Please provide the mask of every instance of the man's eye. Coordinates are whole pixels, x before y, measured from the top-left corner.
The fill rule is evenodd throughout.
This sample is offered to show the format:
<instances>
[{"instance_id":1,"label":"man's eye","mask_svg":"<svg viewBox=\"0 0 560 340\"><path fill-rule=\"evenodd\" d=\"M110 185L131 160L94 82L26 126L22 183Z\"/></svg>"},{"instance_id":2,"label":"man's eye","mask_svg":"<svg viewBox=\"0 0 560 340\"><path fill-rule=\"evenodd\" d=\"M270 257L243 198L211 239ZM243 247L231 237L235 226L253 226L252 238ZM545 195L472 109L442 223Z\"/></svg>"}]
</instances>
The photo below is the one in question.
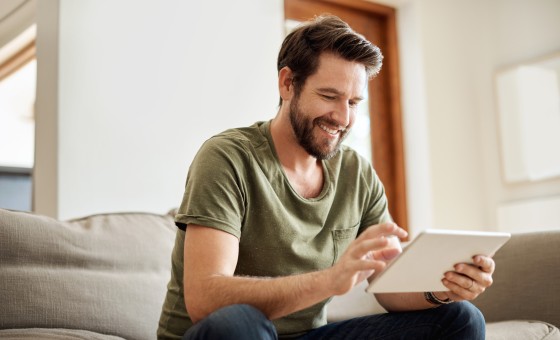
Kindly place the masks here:
<instances>
[{"instance_id":1,"label":"man's eye","mask_svg":"<svg viewBox=\"0 0 560 340\"><path fill-rule=\"evenodd\" d=\"M327 100L331 101L336 99L337 98L333 96L323 95L322 96L323 98Z\"/></svg>"},{"instance_id":2,"label":"man's eye","mask_svg":"<svg viewBox=\"0 0 560 340\"><path fill-rule=\"evenodd\" d=\"M349 104L350 107L357 107L359 103L360 102L350 101Z\"/></svg>"}]
</instances>

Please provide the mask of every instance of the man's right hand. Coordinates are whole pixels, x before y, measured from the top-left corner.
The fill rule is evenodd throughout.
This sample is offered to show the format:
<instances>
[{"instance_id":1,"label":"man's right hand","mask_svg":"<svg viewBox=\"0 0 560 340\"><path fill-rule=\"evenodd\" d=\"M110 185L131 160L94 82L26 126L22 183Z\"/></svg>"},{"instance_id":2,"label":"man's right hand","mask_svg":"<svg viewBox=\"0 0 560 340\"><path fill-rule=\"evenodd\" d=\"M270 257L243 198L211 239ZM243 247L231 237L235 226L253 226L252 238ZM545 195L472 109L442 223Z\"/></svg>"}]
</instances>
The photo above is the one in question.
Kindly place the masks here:
<instances>
[{"instance_id":1,"label":"man's right hand","mask_svg":"<svg viewBox=\"0 0 560 340\"><path fill-rule=\"evenodd\" d=\"M352 242L348 248L335 265L330 270L331 286L334 290L336 295L340 295L344 294L350 290L357 284L369 277L375 272L379 273L384 269L388 262L400 254L402 250L399 246L395 245L389 237L395 236L399 238L404 238L408 235L406 231L395 224L395 223L390 222L371 226Z\"/></svg>"}]
</instances>

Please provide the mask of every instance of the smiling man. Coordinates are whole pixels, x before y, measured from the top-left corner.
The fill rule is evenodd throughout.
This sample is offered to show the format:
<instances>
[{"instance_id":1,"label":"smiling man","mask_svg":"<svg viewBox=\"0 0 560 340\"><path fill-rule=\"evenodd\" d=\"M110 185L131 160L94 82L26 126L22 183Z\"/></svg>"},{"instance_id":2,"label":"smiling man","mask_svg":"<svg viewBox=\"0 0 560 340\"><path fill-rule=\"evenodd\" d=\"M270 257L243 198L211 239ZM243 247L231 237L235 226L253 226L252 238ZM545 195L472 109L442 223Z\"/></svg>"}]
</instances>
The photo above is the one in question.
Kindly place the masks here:
<instances>
[{"instance_id":1,"label":"smiling man","mask_svg":"<svg viewBox=\"0 0 560 340\"><path fill-rule=\"evenodd\" d=\"M274 339L279 338L324 339L429 338L484 339L484 320L480 312L466 300L473 300L490 285L495 263L488 257L477 257L474 265L461 265L443 281L450 291L412 294L384 294L376 297L390 313L369 316L327 324L326 309L331 297L346 293L361 281L384 269L387 261L398 255L400 247L390 247L388 236L406 237L406 232L391 221L384 189L371 165L354 151L341 143L352 127L369 78L376 75L381 67L382 55L378 48L355 32L337 17L323 16L304 24L286 37L278 57L278 85L281 99L278 113L274 119L247 127L228 130L207 140L197 154L189 170L183 200L176 217L178 229L172 262L173 270L158 329L159 339Z\"/></svg>"}]
</instances>

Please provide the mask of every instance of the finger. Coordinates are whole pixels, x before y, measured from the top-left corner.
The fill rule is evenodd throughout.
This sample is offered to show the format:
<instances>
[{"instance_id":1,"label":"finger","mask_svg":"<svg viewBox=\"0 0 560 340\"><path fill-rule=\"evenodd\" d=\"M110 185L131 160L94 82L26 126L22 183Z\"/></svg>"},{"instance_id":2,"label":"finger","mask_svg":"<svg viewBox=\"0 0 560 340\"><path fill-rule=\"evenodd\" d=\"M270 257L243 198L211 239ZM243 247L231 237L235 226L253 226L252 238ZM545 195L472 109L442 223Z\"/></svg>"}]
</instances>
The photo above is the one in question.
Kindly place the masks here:
<instances>
[{"instance_id":1,"label":"finger","mask_svg":"<svg viewBox=\"0 0 560 340\"><path fill-rule=\"evenodd\" d=\"M449 272L445 273L444 278L462 288L466 290L469 290L474 291L476 287L475 286L475 282L476 282L473 278L460 274L456 272Z\"/></svg>"},{"instance_id":2,"label":"finger","mask_svg":"<svg viewBox=\"0 0 560 340\"><path fill-rule=\"evenodd\" d=\"M488 283L486 278L482 280L478 281L474 279L455 272L447 272L445 275L444 280L454 285L458 290L454 291L469 299L473 298L484 292L491 284L491 275L485 274L490 278L490 283Z\"/></svg>"},{"instance_id":3,"label":"finger","mask_svg":"<svg viewBox=\"0 0 560 340\"><path fill-rule=\"evenodd\" d=\"M479 293L463 288L462 286L446 278L445 277L442 281L445 287L449 289L452 294L451 298L455 301L468 300L472 300L476 298L479 294Z\"/></svg>"},{"instance_id":4,"label":"finger","mask_svg":"<svg viewBox=\"0 0 560 340\"><path fill-rule=\"evenodd\" d=\"M389 261L397 257L402 251L402 249L398 248L385 248L387 249L382 249L378 251L374 251L373 254L373 258L377 260L388 261Z\"/></svg>"},{"instance_id":5,"label":"finger","mask_svg":"<svg viewBox=\"0 0 560 340\"><path fill-rule=\"evenodd\" d=\"M455 271L463 276L465 276L477 281L481 279L484 272L478 267L474 265L466 264L467 263L462 263L460 264L456 264L454 267Z\"/></svg>"},{"instance_id":6,"label":"finger","mask_svg":"<svg viewBox=\"0 0 560 340\"><path fill-rule=\"evenodd\" d=\"M389 238L383 236L373 239L357 240L355 244L350 251L351 256L356 257L362 257L366 255L370 255L373 259L378 260L388 261L393 259L401 253L402 249L398 240L396 240L392 235L389 240Z\"/></svg>"},{"instance_id":7,"label":"finger","mask_svg":"<svg viewBox=\"0 0 560 340\"><path fill-rule=\"evenodd\" d=\"M369 227L361 234L359 238L370 238L379 236L383 236L394 235L400 238L406 238L408 235L408 233L393 222L387 222L382 224L374 225Z\"/></svg>"},{"instance_id":8,"label":"finger","mask_svg":"<svg viewBox=\"0 0 560 340\"><path fill-rule=\"evenodd\" d=\"M489 287L492 283L492 275L489 273L484 271L475 265L466 264L458 264L454 266L456 272L464 276L468 277L478 283L479 286L485 287Z\"/></svg>"},{"instance_id":9,"label":"finger","mask_svg":"<svg viewBox=\"0 0 560 340\"><path fill-rule=\"evenodd\" d=\"M487 273L493 273L495 269L495 264L494 260L490 257L481 255L478 255L473 257L474 264L478 266L481 270Z\"/></svg>"},{"instance_id":10,"label":"finger","mask_svg":"<svg viewBox=\"0 0 560 340\"><path fill-rule=\"evenodd\" d=\"M366 259L341 259L336 265L345 273L344 276L352 276L360 272L369 272L369 276L376 272L383 271L385 267L385 263L381 261L370 260Z\"/></svg>"},{"instance_id":11,"label":"finger","mask_svg":"<svg viewBox=\"0 0 560 340\"><path fill-rule=\"evenodd\" d=\"M361 260L356 260L351 262L348 268L354 271L382 271L385 267L385 263L381 261L377 261L360 259Z\"/></svg>"},{"instance_id":12,"label":"finger","mask_svg":"<svg viewBox=\"0 0 560 340\"><path fill-rule=\"evenodd\" d=\"M367 254L368 252L381 249L387 246L388 240L384 237L380 237L372 239L359 240L352 245L348 250L350 255L355 258L360 258Z\"/></svg>"}]
</instances>

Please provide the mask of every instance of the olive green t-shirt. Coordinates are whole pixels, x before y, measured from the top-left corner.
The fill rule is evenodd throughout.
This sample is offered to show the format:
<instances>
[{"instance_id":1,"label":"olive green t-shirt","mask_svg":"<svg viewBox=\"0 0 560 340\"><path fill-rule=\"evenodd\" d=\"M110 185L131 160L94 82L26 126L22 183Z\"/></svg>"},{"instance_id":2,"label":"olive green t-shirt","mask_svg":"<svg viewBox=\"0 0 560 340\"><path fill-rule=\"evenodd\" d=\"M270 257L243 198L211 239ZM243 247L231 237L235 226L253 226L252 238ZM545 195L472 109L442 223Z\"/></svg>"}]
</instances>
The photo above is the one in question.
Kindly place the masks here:
<instances>
[{"instance_id":1,"label":"olive green t-shirt","mask_svg":"<svg viewBox=\"0 0 560 340\"><path fill-rule=\"evenodd\" d=\"M218 229L230 233L239 239L239 254L235 275L259 277L274 277L291 275L324 269L333 265L356 236L368 226L390 220L383 187L370 163L347 146L341 146L340 151L331 159L323 160L324 184L321 193L315 198L303 198L292 187L279 162L270 133L270 121L257 123L249 127L228 130L207 140L197 154L189 170L183 200L176 217L176 223L182 229L190 223ZM172 260L172 275L163 309L158 332L161 338L173 334L179 339L192 324L185 310L182 287L184 231L179 229ZM300 333L326 324L326 304L328 299L311 307L273 321L280 335Z\"/></svg>"}]
</instances>

